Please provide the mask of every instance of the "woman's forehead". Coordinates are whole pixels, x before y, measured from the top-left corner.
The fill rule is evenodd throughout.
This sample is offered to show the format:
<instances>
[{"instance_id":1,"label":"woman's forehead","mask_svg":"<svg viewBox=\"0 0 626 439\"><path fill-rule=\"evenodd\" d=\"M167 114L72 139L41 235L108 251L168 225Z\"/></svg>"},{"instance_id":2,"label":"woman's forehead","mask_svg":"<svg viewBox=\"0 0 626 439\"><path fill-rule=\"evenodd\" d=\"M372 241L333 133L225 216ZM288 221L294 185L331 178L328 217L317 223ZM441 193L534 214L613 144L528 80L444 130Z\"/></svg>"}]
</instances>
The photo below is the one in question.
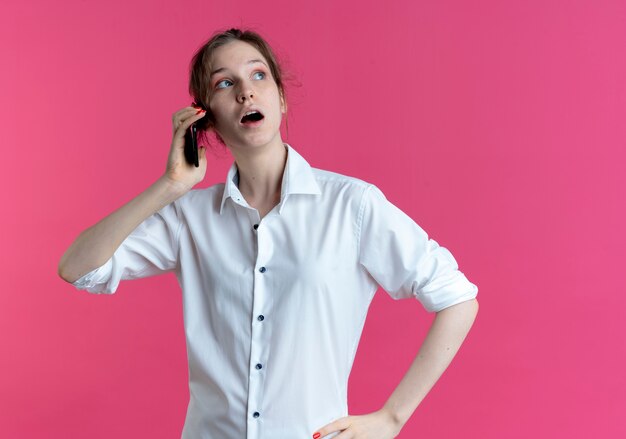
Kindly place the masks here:
<instances>
[{"instance_id":1,"label":"woman's forehead","mask_svg":"<svg viewBox=\"0 0 626 439\"><path fill-rule=\"evenodd\" d=\"M232 41L216 49L211 56L209 64L211 68L211 73L215 73L224 70L237 67L242 64L252 64L256 62L262 62L267 66L268 64L265 58L255 47L248 43L241 41Z\"/></svg>"}]
</instances>

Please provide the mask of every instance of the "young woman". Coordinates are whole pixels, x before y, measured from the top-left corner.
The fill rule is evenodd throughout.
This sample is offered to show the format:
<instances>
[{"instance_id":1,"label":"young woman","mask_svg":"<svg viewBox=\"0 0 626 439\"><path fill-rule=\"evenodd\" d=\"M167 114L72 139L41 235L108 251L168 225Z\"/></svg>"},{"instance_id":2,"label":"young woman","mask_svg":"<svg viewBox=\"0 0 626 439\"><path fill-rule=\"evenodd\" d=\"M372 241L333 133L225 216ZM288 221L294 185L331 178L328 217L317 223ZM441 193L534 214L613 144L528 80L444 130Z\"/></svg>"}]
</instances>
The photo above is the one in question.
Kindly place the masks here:
<instances>
[{"instance_id":1,"label":"young woman","mask_svg":"<svg viewBox=\"0 0 626 439\"><path fill-rule=\"evenodd\" d=\"M183 432L183 438L258 439L330 438L349 439L393 439L452 360L473 323L478 309L477 287L464 276L450 252L429 237L412 219L389 202L377 187L362 180L311 167L293 147L281 140L280 125L288 109L281 71L269 45L255 32L232 29L216 34L193 56L189 89L198 106L182 108L173 115L173 138L165 173L144 192L79 235L60 260L59 275L79 289L95 293L114 293L121 280L140 278L174 270L182 290L189 369L190 400ZM380 285L393 299L414 298L437 316L409 370L383 407L371 414L349 416L347 408L347 383L370 302ZM206 148L200 151L199 168L186 163L184 156L184 132L195 121L204 132L212 131L235 157L225 182L202 190L190 190L205 177L207 165Z\"/></svg>"}]
</instances>

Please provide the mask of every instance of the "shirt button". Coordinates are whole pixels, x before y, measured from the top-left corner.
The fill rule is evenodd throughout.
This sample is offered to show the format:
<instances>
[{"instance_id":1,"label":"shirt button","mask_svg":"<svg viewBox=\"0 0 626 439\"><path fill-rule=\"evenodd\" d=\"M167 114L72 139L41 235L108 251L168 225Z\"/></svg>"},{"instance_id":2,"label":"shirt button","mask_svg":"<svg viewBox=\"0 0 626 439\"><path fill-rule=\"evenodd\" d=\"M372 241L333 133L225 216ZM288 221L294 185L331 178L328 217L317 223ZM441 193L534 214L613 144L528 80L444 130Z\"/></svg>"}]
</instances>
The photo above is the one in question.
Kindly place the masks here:
<instances>
[{"instance_id":1,"label":"shirt button","mask_svg":"<svg viewBox=\"0 0 626 439\"><path fill-rule=\"evenodd\" d=\"M264 320L264 316L263 315L259 315L258 318L259 321L263 321Z\"/></svg>"},{"instance_id":2,"label":"shirt button","mask_svg":"<svg viewBox=\"0 0 626 439\"><path fill-rule=\"evenodd\" d=\"M262 273L264 273L266 270L266 268L264 267L260 267L259 271Z\"/></svg>"},{"instance_id":3,"label":"shirt button","mask_svg":"<svg viewBox=\"0 0 626 439\"><path fill-rule=\"evenodd\" d=\"M253 230L257 230L259 226L258 224L254 224L253 228L255 229Z\"/></svg>"},{"instance_id":4,"label":"shirt button","mask_svg":"<svg viewBox=\"0 0 626 439\"><path fill-rule=\"evenodd\" d=\"M258 412L254 412L253 415L254 418L258 418L260 415L260 413Z\"/></svg>"},{"instance_id":5,"label":"shirt button","mask_svg":"<svg viewBox=\"0 0 626 439\"><path fill-rule=\"evenodd\" d=\"M256 366L257 371L258 370L262 369L262 366L259 362Z\"/></svg>"}]
</instances>

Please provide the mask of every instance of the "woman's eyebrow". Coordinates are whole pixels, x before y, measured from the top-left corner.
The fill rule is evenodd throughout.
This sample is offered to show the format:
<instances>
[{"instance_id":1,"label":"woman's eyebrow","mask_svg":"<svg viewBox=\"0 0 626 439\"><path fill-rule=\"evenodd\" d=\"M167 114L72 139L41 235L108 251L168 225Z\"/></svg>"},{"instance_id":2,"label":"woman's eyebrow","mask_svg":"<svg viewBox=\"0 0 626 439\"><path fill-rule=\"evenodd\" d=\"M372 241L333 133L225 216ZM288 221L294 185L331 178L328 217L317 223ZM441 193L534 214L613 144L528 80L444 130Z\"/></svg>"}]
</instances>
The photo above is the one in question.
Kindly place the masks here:
<instances>
[{"instance_id":1,"label":"woman's eyebrow","mask_svg":"<svg viewBox=\"0 0 626 439\"><path fill-rule=\"evenodd\" d=\"M265 66L269 68L266 63L262 60L258 59L254 59L247 61L246 64L247 65L255 63L261 63L265 65ZM211 77L215 74L229 69L222 67L215 70L210 73L210 77Z\"/></svg>"}]
</instances>

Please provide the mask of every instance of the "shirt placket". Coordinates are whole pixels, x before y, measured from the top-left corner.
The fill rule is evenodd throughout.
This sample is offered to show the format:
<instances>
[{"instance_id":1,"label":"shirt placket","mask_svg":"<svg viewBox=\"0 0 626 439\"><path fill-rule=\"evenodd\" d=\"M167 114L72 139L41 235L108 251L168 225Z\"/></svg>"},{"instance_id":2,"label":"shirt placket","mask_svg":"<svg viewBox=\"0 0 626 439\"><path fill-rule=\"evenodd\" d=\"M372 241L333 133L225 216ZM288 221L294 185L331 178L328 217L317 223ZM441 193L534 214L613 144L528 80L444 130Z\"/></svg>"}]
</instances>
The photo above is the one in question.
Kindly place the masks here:
<instances>
[{"instance_id":1,"label":"shirt placket","mask_svg":"<svg viewBox=\"0 0 626 439\"><path fill-rule=\"evenodd\" d=\"M253 301L253 307L251 329L248 396L248 418L247 439L259 439L261 435L261 426L264 414L262 410L263 404L263 392L266 375L265 371L267 360L269 354L268 347L269 330L267 324L272 316L268 314L269 298L269 279L272 275L272 268L269 262L273 251L273 245L266 221L261 222L257 209L250 209L248 212L254 239L256 242L257 256L255 261L252 297Z\"/></svg>"}]
</instances>

